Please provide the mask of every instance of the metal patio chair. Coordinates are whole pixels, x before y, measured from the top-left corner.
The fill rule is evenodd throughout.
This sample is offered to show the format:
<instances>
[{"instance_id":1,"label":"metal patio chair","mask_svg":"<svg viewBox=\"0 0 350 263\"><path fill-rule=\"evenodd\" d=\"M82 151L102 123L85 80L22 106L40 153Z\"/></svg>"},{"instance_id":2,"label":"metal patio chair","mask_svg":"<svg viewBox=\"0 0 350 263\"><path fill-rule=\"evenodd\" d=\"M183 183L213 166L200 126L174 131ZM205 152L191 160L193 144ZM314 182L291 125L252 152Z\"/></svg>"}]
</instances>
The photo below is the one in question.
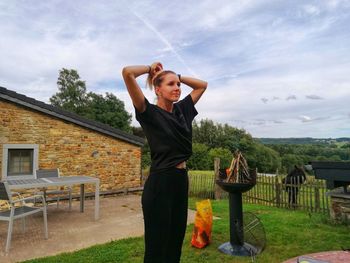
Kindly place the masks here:
<instances>
[{"instance_id":1,"label":"metal patio chair","mask_svg":"<svg viewBox=\"0 0 350 263\"><path fill-rule=\"evenodd\" d=\"M45 198L46 199L48 195L54 195L57 200L57 208L59 207L60 195L63 195L68 194L69 198L69 210L71 210L72 204L72 189L73 188L70 187L66 188L60 188L55 190L41 189L43 191L38 194L43 194ZM57 168L55 169L40 169L36 170L36 177L37 179L42 178L56 178L60 177L59 169Z\"/></svg>"},{"instance_id":2,"label":"metal patio chair","mask_svg":"<svg viewBox=\"0 0 350 263\"><path fill-rule=\"evenodd\" d=\"M22 220L22 227L23 233L25 230L25 217L42 211L43 215L44 223L45 239L48 239L47 215L45 198L41 195L36 195L24 198L20 198L16 199L13 198L13 194L9 188L7 182L0 182L0 200L8 201L9 209L4 211L0 211L0 221L8 221L8 228L7 239L6 243L5 252L8 253L10 248L13 226L13 220L21 218ZM33 198L40 198L42 202L42 207L35 207L27 206L25 202L29 200L33 201ZM20 206L15 206L15 204L20 202Z\"/></svg>"}]
</instances>

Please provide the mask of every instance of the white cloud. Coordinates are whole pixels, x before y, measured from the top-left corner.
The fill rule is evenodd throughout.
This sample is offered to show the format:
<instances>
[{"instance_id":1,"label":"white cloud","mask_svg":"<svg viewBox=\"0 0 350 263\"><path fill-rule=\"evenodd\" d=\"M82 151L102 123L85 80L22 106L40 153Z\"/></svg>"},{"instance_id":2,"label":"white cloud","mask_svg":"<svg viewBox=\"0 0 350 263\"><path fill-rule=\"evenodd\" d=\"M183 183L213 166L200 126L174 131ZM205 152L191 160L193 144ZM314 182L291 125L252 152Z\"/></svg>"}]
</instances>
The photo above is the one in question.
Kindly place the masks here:
<instances>
[{"instance_id":1,"label":"white cloud","mask_svg":"<svg viewBox=\"0 0 350 263\"><path fill-rule=\"evenodd\" d=\"M265 105L268 101L268 99L266 98L261 98L261 100Z\"/></svg>"},{"instance_id":2,"label":"white cloud","mask_svg":"<svg viewBox=\"0 0 350 263\"><path fill-rule=\"evenodd\" d=\"M300 118L302 122L311 122L312 121L311 117L305 115L302 115L298 117Z\"/></svg>"},{"instance_id":3,"label":"white cloud","mask_svg":"<svg viewBox=\"0 0 350 263\"><path fill-rule=\"evenodd\" d=\"M285 99L288 100L296 100L297 99L295 95L290 95Z\"/></svg>"},{"instance_id":4,"label":"white cloud","mask_svg":"<svg viewBox=\"0 0 350 263\"><path fill-rule=\"evenodd\" d=\"M306 95L307 100L308 99L315 100L322 100L323 98L317 95Z\"/></svg>"},{"instance_id":5,"label":"white cloud","mask_svg":"<svg viewBox=\"0 0 350 263\"><path fill-rule=\"evenodd\" d=\"M348 28L350 21L350 1L318 1L317 5L309 1L297 3L291 0L281 2L268 0L260 1L199 1L194 9L193 3L184 1L162 2L148 1L75 1L71 2L51 1L4 1L0 2L0 36L0 85L46 102L57 90L56 84L59 68L76 68L82 79L86 81L88 90L100 93L112 92L125 101L126 109L133 113L133 107L121 79L122 66L133 64L149 64L160 59L166 69L171 69L184 75L195 75L209 82L208 89L196 106L199 112L197 119L206 118L244 128L255 137L333 137L344 136L346 130L350 130L348 106L350 78L348 71L350 67L350 36ZM153 92L144 90L147 97L154 98ZM192 90L184 85L183 96ZM143 88L145 81L141 76L139 83ZM133 124L138 125L134 118Z\"/></svg>"},{"instance_id":6,"label":"white cloud","mask_svg":"<svg viewBox=\"0 0 350 263\"><path fill-rule=\"evenodd\" d=\"M303 10L304 10L306 14L313 16L316 16L320 14L321 12L320 8L314 5L312 5L308 4L308 5L303 6Z\"/></svg>"}]
</instances>

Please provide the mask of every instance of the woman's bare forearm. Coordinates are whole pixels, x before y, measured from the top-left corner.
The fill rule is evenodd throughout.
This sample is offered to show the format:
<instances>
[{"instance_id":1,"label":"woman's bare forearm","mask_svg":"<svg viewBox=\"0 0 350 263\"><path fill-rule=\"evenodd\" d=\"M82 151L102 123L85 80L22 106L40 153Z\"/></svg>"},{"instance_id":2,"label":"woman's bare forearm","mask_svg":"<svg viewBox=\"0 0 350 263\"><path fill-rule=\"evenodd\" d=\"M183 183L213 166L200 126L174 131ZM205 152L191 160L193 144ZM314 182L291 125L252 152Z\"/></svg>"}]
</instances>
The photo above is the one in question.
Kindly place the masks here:
<instances>
[{"instance_id":1,"label":"woman's bare forearm","mask_svg":"<svg viewBox=\"0 0 350 263\"><path fill-rule=\"evenodd\" d=\"M133 65L135 66L130 66L124 67L122 72L124 79L127 77L131 77L136 78L141 75L148 73L149 73L150 69L150 66L146 65Z\"/></svg>"},{"instance_id":2,"label":"woman's bare forearm","mask_svg":"<svg viewBox=\"0 0 350 263\"><path fill-rule=\"evenodd\" d=\"M191 77L181 76L181 77L180 81L185 84L192 88L193 90L190 95L191 95L192 99L194 104L196 104L202 95L205 91L208 85L209 84L205 81Z\"/></svg>"},{"instance_id":3,"label":"woman's bare forearm","mask_svg":"<svg viewBox=\"0 0 350 263\"><path fill-rule=\"evenodd\" d=\"M200 89L206 89L208 84L207 82L196 78L185 76L181 76L181 82L189 86L190 87L195 90Z\"/></svg>"}]
</instances>

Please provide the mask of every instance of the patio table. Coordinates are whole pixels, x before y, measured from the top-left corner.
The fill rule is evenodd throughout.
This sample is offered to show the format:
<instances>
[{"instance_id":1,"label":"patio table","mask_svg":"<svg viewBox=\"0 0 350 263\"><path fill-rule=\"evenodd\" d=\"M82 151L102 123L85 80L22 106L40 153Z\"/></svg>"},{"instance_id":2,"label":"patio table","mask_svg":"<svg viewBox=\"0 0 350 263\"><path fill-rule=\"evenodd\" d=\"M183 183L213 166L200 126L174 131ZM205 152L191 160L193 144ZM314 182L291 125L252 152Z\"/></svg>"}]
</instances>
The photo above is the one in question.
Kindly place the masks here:
<instances>
[{"instance_id":1,"label":"patio table","mask_svg":"<svg viewBox=\"0 0 350 263\"><path fill-rule=\"evenodd\" d=\"M101 181L97 178L86 176L61 176L63 177L51 178L29 179L13 179L7 180L10 190L17 189L43 188L55 186L71 186L75 185L80 184L80 212L84 212L84 207L85 193L84 184L95 184L95 210L94 219L97 220L99 219L99 183Z\"/></svg>"}]
</instances>

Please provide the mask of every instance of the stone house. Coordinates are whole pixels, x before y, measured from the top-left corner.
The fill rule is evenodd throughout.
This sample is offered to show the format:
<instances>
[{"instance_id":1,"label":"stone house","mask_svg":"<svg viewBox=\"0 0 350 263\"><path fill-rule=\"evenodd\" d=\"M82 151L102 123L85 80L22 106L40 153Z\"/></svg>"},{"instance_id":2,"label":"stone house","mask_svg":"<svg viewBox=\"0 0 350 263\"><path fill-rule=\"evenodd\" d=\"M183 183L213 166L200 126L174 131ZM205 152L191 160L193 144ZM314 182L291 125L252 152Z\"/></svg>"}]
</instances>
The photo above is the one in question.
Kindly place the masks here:
<instances>
[{"instance_id":1,"label":"stone house","mask_svg":"<svg viewBox=\"0 0 350 263\"><path fill-rule=\"evenodd\" d=\"M59 168L61 176L83 175L96 177L100 179L100 193L111 193L141 187L141 148L144 143L143 139L95 121L89 120L82 117L9 90L0 86L0 179L5 180L11 178L35 178L35 169ZM87 184L86 188L87 192L91 190Z\"/></svg>"}]
</instances>

